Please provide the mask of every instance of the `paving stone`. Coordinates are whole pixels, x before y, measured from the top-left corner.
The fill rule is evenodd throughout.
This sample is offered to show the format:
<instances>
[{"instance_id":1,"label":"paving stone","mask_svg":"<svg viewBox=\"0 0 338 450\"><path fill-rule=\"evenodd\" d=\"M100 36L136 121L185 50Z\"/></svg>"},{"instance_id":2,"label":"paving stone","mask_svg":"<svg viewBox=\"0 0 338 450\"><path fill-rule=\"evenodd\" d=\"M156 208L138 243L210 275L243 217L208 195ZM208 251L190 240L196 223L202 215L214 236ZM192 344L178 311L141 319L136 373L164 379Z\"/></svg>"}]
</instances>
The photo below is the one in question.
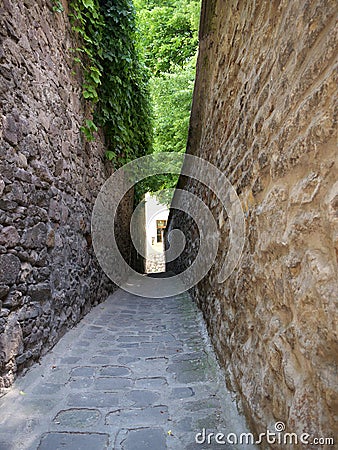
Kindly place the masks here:
<instances>
[{"instance_id":1,"label":"paving stone","mask_svg":"<svg viewBox=\"0 0 338 450\"><path fill-rule=\"evenodd\" d=\"M40 422L38 419L32 418L25 418L25 420L19 421L17 419L20 414L20 409L16 414L12 415L10 423L5 425L1 423L0 428L0 435L2 434L1 431L5 430L12 439L18 434L23 433L30 433L34 431L39 426ZM3 449L0 447L1 450Z\"/></svg>"},{"instance_id":2,"label":"paving stone","mask_svg":"<svg viewBox=\"0 0 338 450\"><path fill-rule=\"evenodd\" d=\"M192 418L190 417L184 417L183 419L176 421L174 426L172 427L177 431L181 431L188 432L196 430L196 428L193 428L192 422Z\"/></svg>"},{"instance_id":3,"label":"paving stone","mask_svg":"<svg viewBox=\"0 0 338 450\"><path fill-rule=\"evenodd\" d=\"M169 334L161 334L159 335L155 335L153 338L153 342L174 342L178 344L177 340L173 335Z\"/></svg>"},{"instance_id":4,"label":"paving stone","mask_svg":"<svg viewBox=\"0 0 338 450\"><path fill-rule=\"evenodd\" d=\"M121 355L121 351L120 350L112 349L99 349L98 352L100 354L110 356L116 356Z\"/></svg>"},{"instance_id":5,"label":"paving stone","mask_svg":"<svg viewBox=\"0 0 338 450\"><path fill-rule=\"evenodd\" d=\"M93 383L94 382L93 379L89 378L84 378L76 377L78 378L71 379L69 382L69 387L72 389L88 389Z\"/></svg>"},{"instance_id":6,"label":"paving stone","mask_svg":"<svg viewBox=\"0 0 338 450\"><path fill-rule=\"evenodd\" d=\"M96 368L94 367L86 366L82 366L80 367L75 367L71 372L72 376L74 377L78 376L79 377L90 377L94 375L96 370Z\"/></svg>"},{"instance_id":7,"label":"paving stone","mask_svg":"<svg viewBox=\"0 0 338 450\"><path fill-rule=\"evenodd\" d=\"M190 397L194 396L195 394L193 388L189 387L176 387L178 388L173 388L170 395L170 398L179 399Z\"/></svg>"},{"instance_id":8,"label":"paving stone","mask_svg":"<svg viewBox=\"0 0 338 450\"><path fill-rule=\"evenodd\" d=\"M195 434L205 428L212 431L247 432L245 423L221 380L223 375L204 337L197 330L202 329L203 324L195 306L186 294L168 299L146 299L118 291L103 304L93 309L78 326L68 332L42 360L40 365L33 366L23 378L19 378L8 394L0 399L0 450L68 450L103 450L108 446L108 450L158 450L167 449L173 450L214 449L213 443L206 446L195 443ZM253 446L246 446L246 450L252 450Z\"/></svg>"},{"instance_id":9,"label":"paving stone","mask_svg":"<svg viewBox=\"0 0 338 450\"><path fill-rule=\"evenodd\" d=\"M204 414L203 418L202 418L195 420L194 419L194 423L195 429L204 429L202 428L208 429L211 431L219 428L220 422L221 422L220 417L219 410L218 412L214 412L213 414L205 416Z\"/></svg>"},{"instance_id":10,"label":"paving stone","mask_svg":"<svg viewBox=\"0 0 338 450\"><path fill-rule=\"evenodd\" d=\"M184 360L175 363L168 366L168 372L178 373L186 371L197 371L205 368L205 364L202 363L199 359L193 360L188 359L184 359Z\"/></svg>"},{"instance_id":11,"label":"paving stone","mask_svg":"<svg viewBox=\"0 0 338 450\"><path fill-rule=\"evenodd\" d=\"M138 407L148 406L153 404L157 402L160 397L160 395L156 392L148 390L133 390L126 395L127 399L132 401L133 402L133 406Z\"/></svg>"},{"instance_id":12,"label":"paving stone","mask_svg":"<svg viewBox=\"0 0 338 450\"><path fill-rule=\"evenodd\" d=\"M88 339L89 341L98 340L100 337L101 333L99 332L88 331L84 333L82 337L85 339Z\"/></svg>"},{"instance_id":13,"label":"paving stone","mask_svg":"<svg viewBox=\"0 0 338 450\"><path fill-rule=\"evenodd\" d=\"M129 388L133 386L133 380L129 378L109 377L101 377L96 379L94 384L94 388L98 390L103 390L107 391L111 390L111 391Z\"/></svg>"},{"instance_id":14,"label":"paving stone","mask_svg":"<svg viewBox=\"0 0 338 450\"><path fill-rule=\"evenodd\" d=\"M108 392L102 393L95 391L93 392L88 392L84 393L82 392L75 394L69 394L67 401L67 405L70 406L96 407L111 407L118 406L119 402L118 395Z\"/></svg>"},{"instance_id":15,"label":"paving stone","mask_svg":"<svg viewBox=\"0 0 338 450\"><path fill-rule=\"evenodd\" d=\"M141 339L142 338L138 335L136 336L121 336L118 338L118 342L123 343L139 343Z\"/></svg>"},{"instance_id":16,"label":"paving stone","mask_svg":"<svg viewBox=\"0 0 338 450\"><path fill-rule=\"evenodd\" d=\"M141 427L143 426L167 422L169 417L168 412L168 406L158 406L143 408L123 409L112 411L106 415L106 425L122 425L127 424L130 426L137 426Z\"/></svg>"},{"instance_id":17,"label":"paving stone","mask_svg":"<svg viewBox=\"0 0 338 450\"><path fill-rule=\"evenodd\" d=\"M96 324L99 325L105 326L110 324L110 323L112 319L113 318L109 316L109 317L100 318L95 321Z\"/></svg>"},{"instance_id":18,"label":"paving stone","mask_svg":"<svg viewBox=\"0 0 338 450\"><path fill-rule=\"evenodd\" d=\"M144 342L140 343L140 345L142 348L152 349L155 353L161 346L156 342ZM162 348L164 348L163 346Z\"/></svg>"},{"instance_id":19,"label":"paving stone","mask_svg":"<svg viewBox=\"0 0 338 450\"><path fill-rule=\"evenodd\" d=\"M86 428L95 424L100 420L101 414L99 410L95 409L80 409L72 408L74 409L63 410L58 413L54 419L54 423L61 426L65 426L68 428Z\"/></svg>"},{"instance_id":20,"label":"paving stone","mask_svg":"<svg viewBox=\"0 0 338 450\"><path fill-rule=\"evenodd\" d=\"M61 368L57 368L49 370L44 377L46 382L57 383L66 383L70 377L71 369L72 368L67 368L63 367Z\"/></svg>"},{"instance_id":21,"label":"paving stone","mask_svg":"<svg viewBox=\"0 0 338 450\"><path fill-rule=\"evenodd\" d=\"M116 339L118 336L117 334L116 336L110 332L105 335L101 336L100 341L99 341L102 346L107 347L108 347L114 344L115 346ZM118 329L117 330L118 332Z\"/></svg>"},{"instance_id":22,"label":"paving stone","mask_svg":"<svg viewBox=\"0 0 338 450\"><path fill-rule=\"evenodd\" d=\"M171 359L175 362L185 361L202 360L200 361L206 360L206 356L204 352L187 352L175 356Z\"/></svg>"},{"instance_id":23,"label":"paving stone","mask_svg":"<svg viewBox=\"0 0 338 450\"><path fill-rule=\"evenodd\" d=\"M63 385L59 384L51 383L40 383L33 391L33 393L37 393L41 395L53 395L59 393Z\"/></svg>"},{"instance_id":24,"label":"paving stone","mask_svg":"<svg viewBox=\"0 0 338 450\"><path fill-rule=\"evenodd\" d=\"M202 369L188 371L176 373L176 380L180 383L189 383L207 381L208 377L206 372Z\"/></svg>"},{"instance_id":25,"label":"paving stone","mask_svg":"<svg viewBox=\"0 0 338 450\"><path fill-rule=\"evenodd\" d=\"M203 410L207 410L213 408L220 408L220 403L219 399L211 398L209 399L204 399L192 401L185 404L184 405L184 409L191 411L191 412Z\"/></svg>"},{"instance_id":26,"label":"paving stone","mask_svg":"<svg viewBox=\"0 0 338 450\"><path fill-rule=\"evenodd\" d=\"M143 428L145 429L128 430L124 430L118 434L116 441L115 450L163 450L167 449L166 440L166 435L162 429L154 428Z\"/></svg>"},{"instance_id":27,"label":"paving stone","mask_svg":"<svg viewBox=\"0 0 338 450\"><path fill-rule=\"evenodd\" d=\"M123 364L127 364L134 363L140 360L140 358L132 356L122 356L118 358L118 363Z\"/></svg>"},{"instance_id":28,"label":"paving stone","mask_svg":"<svg viewBox=\"0 0 338 450\"><path fill-rule=\"evenodd\" d=\"M120 348L125 349L137 349L137 352L139 352L140 343L119 343L116 345Z\"/></svg>"},{"instance_id":29,"label":"paving stone","mask_svg":"<svg viewBox=\"0 0 338 450\"><path fill-rule=\"evenodd\" d=\"M25 396L22 402L22 406L21 407L30 412L30 417L44 415L54 408L57 403L57 399L50 398L46 399L45 397L40 397L36 396L35 398L29 398L28 394L27 396Z\"/></svg>"},{"instance_id":30,"label":"paving stone","mask_svg":"<svg viewBox=\"0 0 338 450\"><path fill-rule=\"evenodd\" d=\"M168 356L176 355L183 351L182 347L174 346L176 347L164 347L163 349L159 349L158 352L159 355L163 355Z\"/></svg>"},{"instance_id":31,"label":"paving stone","mask_svg":"<svg viewBox=\"0 0 338 450\"><path fill-rule=\"evenodd\" d=\"M141 378L136 380L135 382L135 386L141 388L163 388L163 387L168 385L166 378L162 377L148 377L146 378Z\"/></svg>"},{"instance_id":32,"label":"paving stone","mask_svg":"<svg viewBox=\"0 0 338 450\"><path fill-rule=\"evenodd\" d=\"M107 356L98 355L91 358L90 357L90 362L94 364L109 364L111 362L111 358L108 356Z\"/></svg>"},{"instance_id":33,"label":"paving stone","mask_svg":"<svg viewBox=\"0 0 338 450\"><path fill-rule=\"evenodd\" d=\"M67 364L72 365L79 362L81 359L80 357L76 357L70 356L71 357L66 357L61 359L60 362L60 364Z\"/></svg>"},{"instance_id":34,"label":"paving stone","mask_svg":"<svg viewBox=\"0 0 338 450\"><path fill-rule=\"evenodd\" d=\"M137 345L137 348L135 344L125 344L123 345L127 345L126 350L128 355L134 355L140 357L151 357L158 354L159 348L159 344L155 343L141 343Z\"/></svg>"},{"instance_id":35,"label":"paving stone","mask_svg":"<svg viewBox=\"0 0 338 450\"><path fill-rule=\"evenodd\" d=\"M87 341L83 340L76 343L77 347L81 347L88 348L90 345L90 341Z\"/></svg>"},{"instance_id":36,"label":"paving stone","mask_svg":"<svg viewBox=\"0 0 338 450\"><path fill-rule=\"evenodd\" d=\"M99 374L102 376L111 376L109 377L117 376L115 377L128 376L132 374L131 370L126 367L122 366L104 366L99 370Z\"/></svg>"},{"instance_id":37,"label":"paving stone","mask_svg":"<svg viewBox=\"0 0 338 450\"><path fill-rule=\"evenodd\" d=\"M82 450L86 449L95 450L101 450L108 449L109 441L109 435L105 434L91 433L47 433L42 436L38 450Z\"/></svg>"},{"instance_id":38,"label":"paving stone","mask_svg":"<svg viewBox=\"0 0 338 450\"><path fill-rule=\"evenodd\" d=\"M3 440L0 436L0 449L3 450L13 450L13 442L10 442L6 440Z\"/></svg>"}]
</instances>

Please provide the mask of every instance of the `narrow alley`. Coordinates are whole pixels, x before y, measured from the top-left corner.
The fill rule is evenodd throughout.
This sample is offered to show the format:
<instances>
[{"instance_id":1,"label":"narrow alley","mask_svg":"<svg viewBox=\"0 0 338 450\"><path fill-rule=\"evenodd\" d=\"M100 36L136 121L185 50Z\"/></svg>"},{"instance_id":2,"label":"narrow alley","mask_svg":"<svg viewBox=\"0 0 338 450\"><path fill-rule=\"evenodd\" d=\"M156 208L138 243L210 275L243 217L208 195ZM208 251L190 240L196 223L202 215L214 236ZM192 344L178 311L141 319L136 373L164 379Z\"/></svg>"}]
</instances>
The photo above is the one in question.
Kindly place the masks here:
<instances>
[{"instance_id":1,"label":"narrow alley","mask_svg":"<svg viewBox=\"0 0 338 450\"><path fill-rule=\"evenodd\" d=\"M9 393L0 399L0 450L55 450L59 449L76 450L147 450L220 448L211 436L209 445L203 435L203 428L207 433L239 434L247 431L243 416L239 414L231 395L225 388L224 375L217 363L209 342L201 314L188 294L158 299L149 299L132 295L119 290L104 302L94 308L75 328L68 332L38 365L33 366L23 378L18 379ZM239 446L231 444L221 448L253 448L249 445ZM199 444L194 440L198 432L202 433L198 437Z\"/></svg>"},{"instance_id":2,"label":"narrow alley","mask_svg":"<svg viewBox=\"0 0 338 450\"><path fill-rule=\"evenodd\" d=\"M338 0L22 0L2 0L0 12L0 450L250 450L330 450L338 447L337 306L338 278L338 181L337 120Z\"/></svg>"}]
</instances>

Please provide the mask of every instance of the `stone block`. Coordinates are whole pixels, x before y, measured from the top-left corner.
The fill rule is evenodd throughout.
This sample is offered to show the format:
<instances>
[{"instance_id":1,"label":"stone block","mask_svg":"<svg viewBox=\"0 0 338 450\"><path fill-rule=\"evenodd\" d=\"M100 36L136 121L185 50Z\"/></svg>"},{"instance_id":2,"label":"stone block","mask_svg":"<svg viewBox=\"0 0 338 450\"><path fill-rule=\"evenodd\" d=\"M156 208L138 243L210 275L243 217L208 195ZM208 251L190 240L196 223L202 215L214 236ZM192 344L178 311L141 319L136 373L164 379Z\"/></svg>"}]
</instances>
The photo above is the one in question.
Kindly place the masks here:
<instances>
[{"instance_id":1,"label":"stone block","mask_svg":"<svg viewBox=\"0 0 338 450\"><path fill-rule=\"evenodd\" d=\"M21 133L20 126L17 121L17 118L12 115L7 115L3 120L3 136L6 141L10 144L16 146L20 137Z\"/></svg>"},{"instance_id":2,"label":"stone block","mask_svg":"<svg viewBox=\"0 0 338 450\"><path fill-rule=\"evenodd\" d=\"M25 197L22 185L20 183L16 182L12 182L8 187L6 190L6 194L7 195L3 196L3 199L10 202L15 202L21 205L25 203Z\"/></svg>"},{"instance_id":3,"label":"stone block","mask_svg":"<svg viewBox=\"0 0 338 450\"><path fill-rule=\"evenodd\" d=\"M18 315L15 313L13 313L8 316L5 327L4 331L0 337L0 367L2 363L6 363L16 356L18 354L22 353L23 349L23 339L22 330L20 325L18 321Z\"/></svg>"},{"instance_id":4,"label":"stone block","mask_svg":"<svg viewBox=\"0 0 338 450\"><path fill-rule=\"evenodd\" d=\"M168 407L164 405L158 405L156 406L151 406L143 408L125 409L119 409L111 412L107 414L106 419L106 425L114 425L123 426L124 423L127 423L134 428L139 427L147 426L154 424L166 424L168 420L169 416L168 411Z\"/></svg>"},{"instance_id":5,"label":"stone block","mask_svg":"<svg viewBox=\"0 0 338 450\"><path fill-rule=\"evenodd\" d=\"M293 188L290 195L290 201L295 204L302 204L311 203L317 194L319 190L321 183L321 178L315 173L311 173L305 178L297 182L297 183Z\"/></svg>"},{"instance_id":6,"label":"stone block","mask_svg":"<svg viewBox=\"0 0 338 450\"><path fill-rule=\"evenodd\" d=\"M97 391L91 392L85 392L81 392L76 394L71 394L68 396L67 403L68 406L77 407L98 407L102 408L117 407L119 403L119 396L115 393L110 392L102 393Z\"/></svg>"},{"instance_id":7,"label":"stone block","mask_svg":"<svg viewBox=\"0 0 338 450\"><path fill-rule=\"evenodd\" d=\"M5 183L1 178L0 183L0 194L1 196L4 191L5 185Z\"/></svg>"},{"instance_id":8,"label":"stone block","mask_svg":"<svg viewBox=\"0 0 338 450\"><path fill-rule=\"evenodd\" d=\"M17 309L18 307L23 305L23 293L17 290L12 290L3 302L4 307L11 309Z\"/></svg>"},{"instance_id":9,"label":"stone block","mask_svg":"<svg viewBox=\"0 0 338 450\"><path fill-rule=\"evenodd\" d=\"M31 303L32 304L26 305L20 310L18 318L21 321L26 321L30 319L34 319L39 316L41 315L41 308L39 304L35 304Z\"/></svg>"},{"instance_id":10,"label":"stone block","mask_svg":"<svg viewBox=\"0 0 338 450\"><path fill-rule=\"evenodd\" d=\"M28 290L28 294L31 298L33 302L41 303L45 302L51 298L51 288L49 283L39 283L35 285L31 285Z\"/></svg>"},{"instance_id":11,"label":"stone block","mask_svg":"<svg viewBox=\"0 0 338 450\"><path fill-rule=\"evenodd\" d=\"M166 436L163 430L158 428L152 428L148 427L150 428L124 430L120 431L116 439L116 449L131 450L138 450L165 449L167 448L166 441Z\"/></svg>"},{"instance_id":12,"label":"stone block","mask_svg":"<svg viewBox=\"0 0 338 450\"><path fill-rule=\"evenodd\" d=\"M60 212L60 205L59 201L55 200L56 199L51 199L49 205L49 209L48 214L52 221L59 222L60 220L61 215Z\"/></svg>"},{"instance_id":13,"label":"stone block","mask_svg":"<svg viewBox=\"0 0 338 450\"><path fill-rule=\"evenodd\" d=\"M61 448L70 449L83 449L87 448L93 450L107 450L109 443L109 434L89 433L65 433L51 432L45 434L42 438L39 445L38 450L48 450Z\"/></svg>"},{"instance_id":14,"label":"stone block","mask_svg":"<svg viewBox=\"0 0 338 450\"><path fill-rule=\"evenodd\" d=\"M16 357L16 363L18 366L23 364L27 361L32 357L32 355L31 351L28 351Z\"/></svg>"},{"instance_id":15,"label":"stone block","mask_svg":"<svg viewBox=\"0 0 338 450\"><path fill-rule=\"evenodd\" d=\"M31 183L32 181L32 177L31 173L24 169L20 168L18 168L16 172L15 176L17 179L26 183Z\"/></svg>"},{"instance_id":16,"label":"stone block","mask_svg":"<svg viewBox=\"0 0 338 450\"><path fill-rule=\"evenodd\" d=\"M0 245L4 245L9 248L11 247L15 247L19 242L20 241L20 237L15 227L13 226L9 226L3 228L0 233Z\"/></svg>"},{"instance_id":17,"label":"stone block","mask_svg":"<svg viewBox=\"0 0 338 450\"><path fill-rule=\"evenodd\" d=\"M86 428L95 424L100 420L101 414L99 410L93 409L77 409L69 409L61 411L58 413L54 420L56 424L69 427L70 426L75 427Z\"/></svg>"},{"instance_id":18,"label":"stone block","mask_svg":"<svg viewBox=\"0 0 338 450\"><path fill-rule=\"evenodd\" d=\"M43 248L46 244L47 232L47 227L45 223L41 222L30 228L25 232L23 236L22 245L27 248L35 249L39 249Z\"/></svg>"},{"instance_id":19,"label":"stone block","mask_svg":"<svg viewBox=\"0 0 338 450\"><path fill-rule=\"evenodd\" d=\"M0 255L0 283L10 284L14 284L18 277L21 267L21 263L18 257L14 255L10 254L6 254L4 255Z\"/></svg>"},{"instance_id":20,"label":"stone block","mask_svg":"<svg viewBox=\"0 0 338 450\"><path fill-rule=\"evenodd\" d=\"M8 293L10 289L9 286L5 285L0 285L0 299L3 299Z\"/></svg>"},{"instance_id":21,"label":"stone block","mask_svg":"<svg viewBox=\"0 0 338 450\"><path fill-rule=\"evenodd\" d=\"M49 229L47 235L46 244L48 248L53 248L55 245L55 231L53 229Z\"/></svg>"}]
</instances>

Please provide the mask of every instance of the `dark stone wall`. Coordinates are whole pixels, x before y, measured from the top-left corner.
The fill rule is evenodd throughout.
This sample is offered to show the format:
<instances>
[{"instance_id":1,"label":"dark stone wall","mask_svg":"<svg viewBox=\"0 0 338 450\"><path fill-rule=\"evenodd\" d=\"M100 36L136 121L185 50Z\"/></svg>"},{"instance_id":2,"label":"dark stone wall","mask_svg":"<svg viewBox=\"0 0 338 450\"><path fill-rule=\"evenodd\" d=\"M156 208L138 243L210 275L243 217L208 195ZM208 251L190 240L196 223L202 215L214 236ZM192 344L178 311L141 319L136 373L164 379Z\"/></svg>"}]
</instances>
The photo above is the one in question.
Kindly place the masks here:
<instances>
[{"instance_id":1,"label":"dark stone wall","mask_svg":"<svg viewBox=\"0 0 338 450\"><path fill-rule=\"evenodd\" d=\"M103 137L99 135L93 143L86 143L79 129L88 113L81 99L81 72L74 65L71 50L76 45L67 16L67 3L63 13L53 12L51 2L40 0L11 1L3 0L0 12L1 65L0 96L1 115L0 154L0 384L0 391L11 384L17 371L37 360L45 352L96 303L104 300L113 286L103 274L99 267L92 249L90 225L91 213L96 196L105 180L110 174L110 169L105 166ZM123 211L118 229L124 240L131 204L130 200ZM123 245L129 246L125 239Z\"/></svg>"},{"instance_id":2,"label":"dark stone wall","mask_svg":"<svg viewBox=\"0 0 338 450\"><path fill-rule=\"evenodd\" d=\"M204 158L222 170L236 189L242 204L246 223L246 242L240 264L225 283L218 283L217 277L227 252L229 224L219 202L205 187L181 177L179 186L199 196L207 205L216 220L220 236L220 247L214 265L204 279L192 290L192 294L203 311L213 342L226 371L228 384L236 392L253 427L257 432L274 431L275 421L284 421L287 432L308 433L315 437L332 435L335 426L334 417L337 408L335 359L338 351L335 318L335 305L338 289L338 241L337 118L336 114L337 96L337 2L331 0L289 1L203 0L199 56L187 152ZM191 266L195 256L196 231L185 214L173 209L169 229L180 228L190 244L169 269L179 272ZM287 448L276 444L272 448ZM309 444L302 448L316 448Z\"/></svg>"}]
</instances>

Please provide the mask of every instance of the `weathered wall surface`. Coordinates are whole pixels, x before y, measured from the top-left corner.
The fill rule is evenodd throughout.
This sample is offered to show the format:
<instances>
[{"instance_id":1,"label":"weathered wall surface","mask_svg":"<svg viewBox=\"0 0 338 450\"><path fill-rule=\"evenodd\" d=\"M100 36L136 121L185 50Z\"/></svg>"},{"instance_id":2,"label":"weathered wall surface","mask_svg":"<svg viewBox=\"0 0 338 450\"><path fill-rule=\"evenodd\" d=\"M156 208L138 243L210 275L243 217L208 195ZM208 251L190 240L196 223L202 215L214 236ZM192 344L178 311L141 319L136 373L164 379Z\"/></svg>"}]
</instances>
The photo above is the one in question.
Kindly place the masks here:
<instances>
[{"instance_id":1,"label":"weathered wall surface","mask_svg":"<svg viewBox=\"0 0 338 450\"><path fill-rule=\"evenodd\" d=\"M296 1L241 1L204 0L197 75L187 152L203 157L224 171L239 195L245 212L247 237L244 252L238 268L224 284L217 284L217 275L227 249L225 244L208 276L193 289L193 294L204 313L217 352L227 371L229 385L239 394L247 415L256 431L274 430L275 421L284 421L288 432L306 432L314 436L331 436L334 429L334 417L337 406L335 358L338 352L335 315L338 286L338 219L337 132L334 106L337 100L337 36L336 32L337 2L329 0ZM220 204L193 183L181 180L180 185L201 195L216 219L220 219ZM190 222L181 212L171 212L170 228L181 228L188 239L193 239ZM191 247L169 268L179 271L191 265L193 251ZM229 223L219 220L223 236L227 234Z\"/></svg>"},{"instance_id":2,"label":"weathered wall surface","mask_svg":"<svg viewBox=\"0 0 338 450\"><path fill-rule=\"evenodd\" d=\"M0 96L1 100L0 231L0 389L10 385L17 369L29 364L54 344L61 335L87 312L93 304L105 299L108 290L112 288L98 266L91 246L90 225L91 210L99 189L109 174L103 163L104 146L101 138L90 144L84 141L79 130L86 114L81 99L81 73L73 73L73 57L69 49L75 46L66 13L53 13L51 3L42 0L17 2L4 0L0 11L1 21L0 35L2 44L0 50L1 68Z\"/></svg>"}]
</instances>

